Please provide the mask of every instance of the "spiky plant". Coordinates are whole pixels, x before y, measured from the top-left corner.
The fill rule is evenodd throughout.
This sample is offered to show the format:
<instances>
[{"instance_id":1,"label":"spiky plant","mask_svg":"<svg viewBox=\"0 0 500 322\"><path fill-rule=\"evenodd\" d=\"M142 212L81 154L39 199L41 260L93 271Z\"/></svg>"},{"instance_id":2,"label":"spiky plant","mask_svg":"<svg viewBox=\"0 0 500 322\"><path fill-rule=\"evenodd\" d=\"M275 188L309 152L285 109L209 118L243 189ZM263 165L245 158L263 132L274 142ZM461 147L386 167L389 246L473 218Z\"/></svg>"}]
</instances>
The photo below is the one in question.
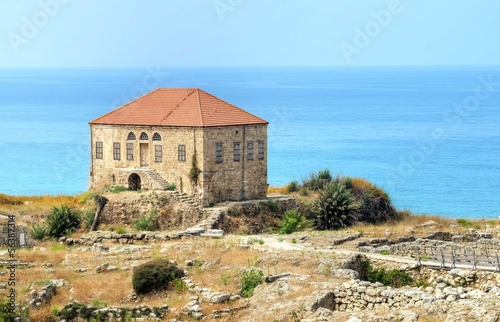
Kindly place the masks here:
<instances>
[{"instance_id":1,"label":"spiky plant","mask_svg":"<svg viewBox=\"0 0 500 322\"><path fill-rule=\"evenodd\" d=\"M317 229L322 230L335 230L344 228L353 225L356 221L358 216L357 212L360 206L349 189L342 183L335 181L327 185L326 185L324 189L318 192L318 196L314 203L314 208L316 215L316 219L315 224Z\"/></svg>"},{"instance_id":2,"label":"spiky plant","mask_svg":"<svg viewBox=\"0 0 500 322\"><path fill-rule=\"evenodd\" d=\"M284 213L283 219L279 221L280 229L279 234L290 234L294 232L302 230L310 226L309 221L297 210L289 210Z\"/></svg>"},{"instance_id":3,"label":"spiky plant","mask_svg":"<svg viewBox=\"0 0 500 322\"><path fill-rule=\"evenodd\" d=\"M63 205L58 206L60 207L53 207L50 214L47 218L46 222L47 232L49 236L57 238L71 233L79 227L81 220L80 214L75 208Z\"/></svg>"}]
</instances>

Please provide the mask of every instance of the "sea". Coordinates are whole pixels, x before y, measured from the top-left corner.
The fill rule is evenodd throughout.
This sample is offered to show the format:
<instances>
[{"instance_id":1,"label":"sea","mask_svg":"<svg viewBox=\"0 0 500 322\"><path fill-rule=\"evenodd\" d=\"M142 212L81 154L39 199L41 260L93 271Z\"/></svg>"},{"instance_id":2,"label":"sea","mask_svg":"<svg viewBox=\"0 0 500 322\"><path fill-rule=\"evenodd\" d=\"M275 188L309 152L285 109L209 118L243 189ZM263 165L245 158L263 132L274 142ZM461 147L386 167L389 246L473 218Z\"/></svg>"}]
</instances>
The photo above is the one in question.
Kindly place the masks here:
<instances>
[{"instance_id":1,"label":"sea","mask_svg":"<svg viewBox=\"0 0 500 322\"><path fill-rule=\"evenodd\" d=\"M497 218L500 214L500 67L434 67L372 67L188 68L148 66L137 68L35 69L0 69L0 193L15 195L78 194L88 189L90 156L88 122L122 105L159 87L198 87L269 121L268 136L268 182L276 187L294 180L300 182L314 172L328 168L333 175L365 178L387 191L396 207L414 212L457 218Z\"/></svg>"}]
</instances>

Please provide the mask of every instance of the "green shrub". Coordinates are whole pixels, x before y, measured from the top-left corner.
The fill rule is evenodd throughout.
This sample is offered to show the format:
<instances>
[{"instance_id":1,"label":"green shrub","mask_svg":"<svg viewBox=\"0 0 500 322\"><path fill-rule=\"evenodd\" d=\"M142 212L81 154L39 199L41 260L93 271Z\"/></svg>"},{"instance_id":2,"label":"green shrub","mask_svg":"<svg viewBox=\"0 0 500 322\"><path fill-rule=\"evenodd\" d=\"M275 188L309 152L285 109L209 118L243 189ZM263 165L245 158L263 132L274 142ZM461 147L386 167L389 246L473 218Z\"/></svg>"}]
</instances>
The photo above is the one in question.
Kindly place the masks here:
<instances>
[{"instance_id":1,"label":"green shrub","mask_svg":"<svg viewBox=\"0 0 500 322\"><path fill-rule=\"evenodd\" d=\"M127 229L126 228L122 226L119 226L115 228L114 231L117 234L122 234L127 233Z\"/></svg>"},{"instance_id":2,"label":"green shrub","mask_svg":"<svg viewBox=\"0 0 500 322\"><path fill-rule=\"evenodd\" d=\"M304 197L309 196L309 190L307 186L301 186L299 190L299 194Z\"/></svg>"},{"instance_id":3,"label":"green shrub","mask_svg":"<svg viewBox=\"0 0 500 322\"><path fill-rule=\"evenodd\" d=\"M379 282L386 286L390 286L395 288L399 288L403 286L413 284L414 282L413 278L409 274L402 270L397 269L393 269L387 270L384 268L373 268L367 260L364 264L364 277L369 281L373 283Z\"/></svg>"},{"instance_id":4,"label":"green shrub","mask_svg":"<svg viewBox=\"0 0 500 322\"><path fill-rule=\"evenodd\" d=\"M168 185L166 189L169 191L174 191L176 190L176 186L175 183L172 183L168 184Z\"/></svg>"},{"instance_id":5,"label":"green shrub","mask_svg":"<svg viewBox=\"0 0 500 322\"><path fill-rule=\"evenodd\" d=\"M72 321L78 318L79 317L85 319L90 320L94 308L89 308L86 304L75 302L66 305L62 310L58 311L56 315L62 319Z\"/></svg>"},{"instance_id":6,"label":"green shrub","mask_svg":"<svg viewBox=\"0 0 500 322\"><path fill-rule=\"evenodd\" d=\"M15 312L12 312L10 306L9 302L7 297L3 297L1 298L0 299L0 321L14 321L14 319L16 316Z\"/></svg>"},{"instance_id":7,"label":"green shrub","mask_svg":"<svg viewBox=\"0 0 500 322\"><path fill-rule=\"evenodd\" d=\"M134 226L137 230L150 231L154 231L159 229L158 218L157 211L153 209L148 216L143 214L134 222Z\"/></svg>"},{"instance_id":8,"label":"green shrub","mask_svg":"<svg viewBox=\"0 0 500 322\"><path fill-rule=\"evenodd\" d=\"M473 222L473 221L461 218L459 218L458 217L457 222L461 227L468 228L480 229L480 225L477 223Z\"/></svg>"},{"instance_id":9,"label":"green shrub","mask_svg":"<svg viewBox=\"0 0 500 322\"><path fill-rule=\"evenodd\" d=\"M143 294L158 290L165 289L170 282L183 276L183 271L166 259L158 259L143 264L134 269L132 279L132 284L134 291L138 294Z\"/></svg>"},{"instance_id":10,"label":"green shrub","mask_svg":"<svg viewBox=\"0 0 500 322\"><path fill-rule=\"evenodd\" d=\"M266 204L270 211L274 213L277 213L278 211L278 204L275 202L271 200L268 200Z\"/></svg>"},{"instance_id":11,"label":"green shrub","mask_svg":"<svg viewBox=\"0 0 500 322\"><path fill-rule=\"evenodd\" d=\"M47 218L46 222L47 232L50 237L58 238L70 234L80 226L81 218L80 214L75 208L63 205L58 206L60 207L53 207L50 214Z\"/></svg>"},{"instance_id":12,"label":"green shrub","mask_svg":"<svg viewBox=\"0 0 500 322\"><path fill-rule=\"evenodd\" d=\"M91 211L89 210L85 212L82 217L82 220L86 229L90 229L92 226L95 214Z\"/></svg>"},{"instance_id":13,"label":"green shrub","mask_svg":"<svg viewBox=\"0 0 500 322\"><path fill-rule=\"evenodd\" d=\"M113 193L120 193L128 190L129 189L125 186L117 185L111 185L106 188L106 192Z\"/></svg>"},{"instance_id":14,"label":"green shrub","mask_svg":"<svg viewBox=\"0 0 500 322\"><path fill-rule=\"evenodd\" d=\"M351 193L344 184L336 181L326 185L325 189L318 192L318 196L314 203L316 216L315 221L316 228L320 230L328 230L345 228L354 224L358 217L357 212L359 208L359 204Z\"/></svg>"},{"instance_id":15,"label":"green shrub","mask_svg":"<svg viewBox=\"0 0 500 322\"><path fill-rule=\"evenodd\" d=\"M253 293L255 288L263 282L263 272L260 270L252 268L252 269L248 270L243 273L243 276L241 281L242 285L242 291L241 293L243 297L250 297Z\"/></svg>"},{"instance_id":16,"label":"green shrub","mask_svg":"<svg viewBox=\"0 0 500 322\"><path fill-rule=\"evenodd\" d=\"M47 235L47 230L45 226L41 224L33 224L29 229L33 239L38 240L43 240Z\"/></svg>"},{"instance_id":17,"label":"green shrub","mask_svg":"<svg viewBox=\"0 0 500 322\"><path fill-rule=\"evenodd\" d=\"M324 189L324 187L328 185L332 180L331 172L327 167L326 169L318 171L317 173L311 173L308 179L303 179L303 186L305 186L312 190L316 191L319 190Z\"/></svg>"},{"instance_id":18,"label":"green shrub","mask_svg":"<svg viewBox=\"0 0 500 322\"><path fill-rule=\"evenodd\" d=\"M290 210L285 212L283 219L279 223L280 229L279 234L290 234L294 232L302 230L309 227L309 223L303 215L299 211L295 210Z\"/></svg>"},{"instance_id":19,"label":"green shrub","mask_svg":"<svg viewBox=\"0 0 500 322\"><path fill-rule=\"evenodd\" d=\"M299 185L297 181L295 180L293 181L291 181L287 186L287 190L289 193L296 192L298 191L299 187Z\"/></svg>"}]
</instances>

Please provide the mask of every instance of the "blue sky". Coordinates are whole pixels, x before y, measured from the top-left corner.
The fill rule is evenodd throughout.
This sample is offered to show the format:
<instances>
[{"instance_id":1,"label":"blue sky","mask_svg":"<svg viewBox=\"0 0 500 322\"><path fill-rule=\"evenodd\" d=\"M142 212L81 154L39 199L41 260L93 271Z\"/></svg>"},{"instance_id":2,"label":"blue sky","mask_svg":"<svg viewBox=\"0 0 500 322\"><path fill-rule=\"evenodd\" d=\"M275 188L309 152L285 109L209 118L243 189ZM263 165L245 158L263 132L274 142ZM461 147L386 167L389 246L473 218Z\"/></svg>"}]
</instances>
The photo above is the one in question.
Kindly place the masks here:
<instances>
[{"instance_id":1,"label":"blue sky","mask_svg":"<svg viewBox=\"0 0 500 322\"><path fill-rule=\"evenodd\" d=\"M150 0L146 1L118 0L44 0L28 1L0 0L0 67L99 67L160 65L166 66L299 66L416 65L500 65L500 18L500 0L310 0Z\"/></svg>"}]
</instances>

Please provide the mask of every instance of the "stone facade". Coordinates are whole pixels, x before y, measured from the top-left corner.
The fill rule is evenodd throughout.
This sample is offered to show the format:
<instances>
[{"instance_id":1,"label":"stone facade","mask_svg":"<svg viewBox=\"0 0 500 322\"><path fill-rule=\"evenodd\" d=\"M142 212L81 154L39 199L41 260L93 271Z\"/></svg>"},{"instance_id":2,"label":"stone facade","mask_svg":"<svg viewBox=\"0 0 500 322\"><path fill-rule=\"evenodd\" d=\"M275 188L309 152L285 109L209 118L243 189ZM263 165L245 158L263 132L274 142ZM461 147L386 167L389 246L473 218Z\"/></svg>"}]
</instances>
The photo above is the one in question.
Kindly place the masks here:
<instances>
[{"instance_id":1,"label":"stone facade","mask_svg":"<svg viewBox=\"0 0 500 322\"><path fill-rule=\"evenodd\" d=\"M267 124L238 125L214 127L135 126L98 124L91 124L91 164L90 175L91 187L112 184L147 190L154 189L166 189L166 184L174 184L177 190L196 196L205 205L225 200L236 200L266 197L267 187ZM198 169L202 170L196 186L190 181L189 174L192 167L192 157L196 153ZM220 155L223 162L218 162L216 152L218 144L223 149ZM239 144L239 159L237 161L238 149L234 144Z\"/></svg>"}]
</instances>

